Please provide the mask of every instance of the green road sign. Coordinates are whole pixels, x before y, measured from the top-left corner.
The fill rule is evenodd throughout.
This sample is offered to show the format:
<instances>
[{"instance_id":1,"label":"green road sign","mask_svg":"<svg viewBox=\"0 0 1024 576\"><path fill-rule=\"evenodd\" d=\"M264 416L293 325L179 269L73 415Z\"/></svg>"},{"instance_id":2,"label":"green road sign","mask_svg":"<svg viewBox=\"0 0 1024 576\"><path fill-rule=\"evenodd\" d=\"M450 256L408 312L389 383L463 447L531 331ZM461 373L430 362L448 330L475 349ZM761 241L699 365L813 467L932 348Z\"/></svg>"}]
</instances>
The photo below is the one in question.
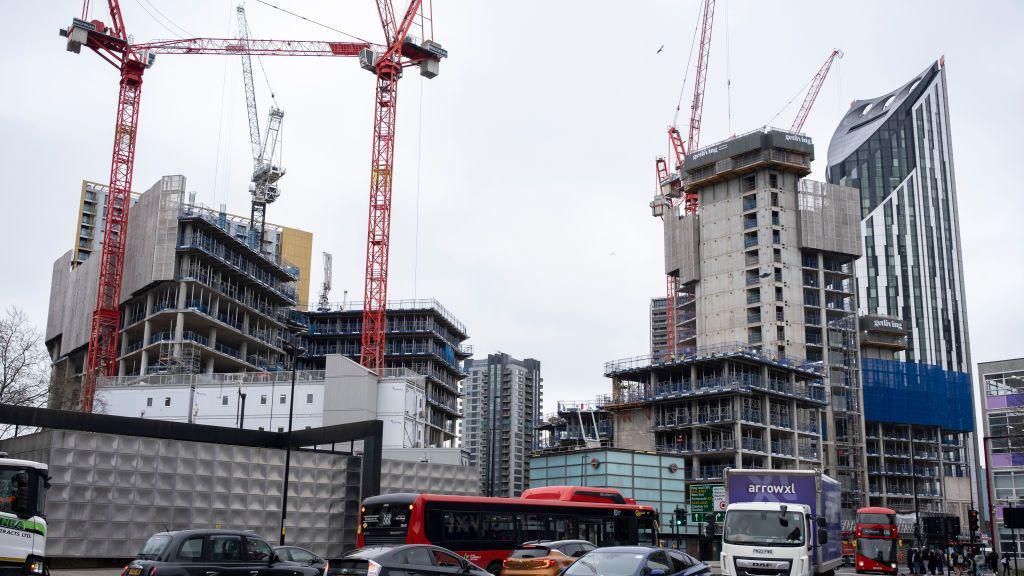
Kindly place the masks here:
<instances>
[{"instance_id":1,"label":"green road sign","mask_svg":"<svg viewBox=\"0 0 1024 576\"><path fill-rule=\"evenodd\" d=\"M700 523L707 523L708 519L708 516L712 516L717 523L721 523L724 522L724 512L716 512L712 513L701 512L697 513L691 513L690 518L691 523L697 524Z\"/></svg>"}]
</instances>

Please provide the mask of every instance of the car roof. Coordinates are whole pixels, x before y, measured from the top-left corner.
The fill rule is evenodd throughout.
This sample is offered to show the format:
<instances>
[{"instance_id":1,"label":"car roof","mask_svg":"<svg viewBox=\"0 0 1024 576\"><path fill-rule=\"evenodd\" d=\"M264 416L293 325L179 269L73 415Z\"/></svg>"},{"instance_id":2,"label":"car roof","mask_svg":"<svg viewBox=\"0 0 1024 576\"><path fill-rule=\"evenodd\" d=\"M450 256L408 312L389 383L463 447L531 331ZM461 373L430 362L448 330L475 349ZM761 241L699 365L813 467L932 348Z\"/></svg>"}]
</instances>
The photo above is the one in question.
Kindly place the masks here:
<instances>
[{"instance_id":1,"label":"car roof","mask_svg":"<svg viewBox=\"0 0 1024 576\"><path fill-rule=\"evenodd\" d=\"M592 553L616 552L623 553L646 554L655 551L662 550L661 548L638 546L614 546L612 547L604 547L593 550Z\"/></svg>"},{"instance_id":2,"label":"car roof","mask_svg":"<svg viewBox=\"0 0 1024 576\"><path fill-rule=\"evenodd\" d=\"M518 546L520 548L530 546L541 546L546 547L559 546L570 543L594 545L588 541L577 539L567 539L565 540L537 540L524 542Z\"/></svg>"},{"instance_id":3,"label":"car roof","mask_svg":"<svg viewBox=\"0 0 1024 576\"><path fill-rule=\"evenodd\" d=\"M181 536L204 535L231 535L242 536L264 540L268 540L255 531L239 530L217 529L186 529L184 530L166 531L153 534L152 536L163 535L167 535L173 537Z\"/></svg>"}]
</instances>

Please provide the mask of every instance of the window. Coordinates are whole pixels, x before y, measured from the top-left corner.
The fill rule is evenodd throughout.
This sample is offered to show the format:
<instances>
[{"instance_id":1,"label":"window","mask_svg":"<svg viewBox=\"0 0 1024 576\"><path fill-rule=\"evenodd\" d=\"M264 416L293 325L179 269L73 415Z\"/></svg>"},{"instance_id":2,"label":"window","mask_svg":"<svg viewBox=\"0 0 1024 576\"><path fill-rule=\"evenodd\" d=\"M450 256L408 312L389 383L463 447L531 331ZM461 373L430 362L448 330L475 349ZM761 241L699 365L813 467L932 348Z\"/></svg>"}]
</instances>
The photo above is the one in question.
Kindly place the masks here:
<instances>
[{"instance_id":1,"label":"window","mask_svg":"<svg viewBox=\"0 0 1024 576\"><path fill-rule=\"evenodd\" d=\"M456 557L451 554L437 550L432 550L435 562L438 567L462 567L461 561Z\"/></svg>"},{"instance_id":2,"label":"window","mask_svg":"<svg viewBox=\"0 0 1024 576\"><path fill-rule=\"evenodd\" d=\"M771 195L771 205L776 207L780 207L779 200L779 196L777 192L772 192Z\"/></svg>"},{"instance_id":3,"label":"window","mask_svg":"<svg viewBox=\"0 0 1024 576\"><path fill-rule=\"evenodd\" d=\"M261 431L265 431L264 427L262 426L261 426L257 428L259 429L257 430Z\"/></svg>"},{"instance_id":4,"label":"window","mask_svg":"<svg viewBox=\"0 0 1024 576\"><path fill-rule=\"evenodd\" d=\"M285 394L281 394L279 400L279 404L286 404L286 396Z\"/></svg>"},{"instance_id":5,"label":"window","mask_svg":"<svg viewBox=\"0 0 1024 576\"><path fill-rule=\"evenodd\" d=\"M261 395L260 402L261 405L263 405L267 404L267 396L265 395Z\"/></svg>"},{"instance_id":6,"label":"window","mask_svg":"<svg viewBox=\"0 0 1024 576\"><path fill-rule=\"evenodd\" d=\"M769 188L779 188L779 179L777 173L769 173L768 177L769 179Z\"/></svg>"},{"instance_id":7,"label":"window","mask_svg":"<svg viewBox=\"0 0 1024 576\"><path fill-rule=\"evenodd\" d=\"M181 561L190 562L200 561L202 558L204 537L200 536L196 537L191 537L185 540L178 551L177 560Z\"/></svg>"},{"instance_id":8,"label":"window","mask_svg":"<svg viewBox=\"0 0 1024 576\"><path fill-rule=\"evenodd\" d=\"M223 535L212 535L209 537L210 543L210 561L242 562L244 560L242 552L242 542L241 537L237 536Z\"/></svg>"},{"instance_id":9,"label":"window","mask_svg":"<svg viewBox=\"0 0 1024 576\"><path fill-rule=\"evenodd\" d=\"M276 431L280 433L283 432L284 430L283 426L279 426Z\"/></svg>"},{"instance_id":10,"label":"window","mask_svg":"<svg viewBox=\"0 0 1024 576\"><path fill-rule=\"evenodd\" d=\"M308 393L306 397L306 403L308 404L312 404L314 395L312 393Z\"/></svg>"},{"instance_id":11,"label":"window","mask_svg":"<svg viewBox=\"0 0 1024 576\"><path fill-rule=\"evenodd\" d=\"M685 571L694 566L694 562L692 558L685 554L671 549L668 553L670 559L673 565L671 572L676 573Z\"/></svg>"},{"instance_id":12,"label":"window","mask_svg":"<svg viewBox=\"0 0 1024 576\"><path fill-rule=\"evenodd\" d=\"M229 397L227 396L223 396L222 399L222 404L223 406L227 406L229 401Z\"/></svg>"},{"instance_id":13,"label":"window","mask_svg":"<svg viewBox=\"0 0 1024 576\"><path fill-rule=\"evenodd\" d=\"M515 524L513 516L509 515L504 515L484 514L482 523L483 531L483 536L485 540L495 542L508 542L515 547Z\"/></svg>"},{"instance_id":14,"label":"window","mask_svg":"<svg viewBox=\"0 0 1024 576\"><path fill-rule=\"evenodd\" d=\"M169 397L165 397L164 401L164 405L165 407L169 407L171 404L171 398Z\"/></svg>"},{"instance_id":15,"label":"window","mask_svg":"<svg viewBox=\"0 0 1024 576\"><path fill-rule=\"evenodd\" d=\"M756 187L756 176L752 174L751 175L745 176L742 181L742 191L746 192L754 190Z\"/></svg>"},{"instance_id":16,"label":"window","mask_svg":"<svg viewBox=\"0 0 1024 576\"><path fill-rule=\"evenodd\" d=\"M432 566L434 562L430 549L419 547L412 547L404 550L395 555L395 561L400 564L424 566Z\"/></svg>"},{"instance_id":17,"label":"window","mask_svg":"<svg viewBox=\"0 0 1024 576\"><path fill-rule=\"evenodd\" d=\"M247 539L248 562L268 562L274 554L269 544L264 541L250 538Z\"/></svg>"},{"instance_id":18,"label":"window","mask_svg":"<svg viewBox=\"0 0 1024 576\"><path fill-rule=\"evenodd\" d=\"M670 567L669 569L670 562L665 553L660 551L657 551L650 555L645 565L645 572L649 573L653 570L661 570L665 573L670 573Z\"/></svg>"},{"instance_id":19,"label":"window","mask_svg":"<svg viewBox=\"0 0 1024 576\"><path fill-rule=\"evenodd\" d=\"M152 407L153 405L153 399L152 397L148 397L146 402L146 406L148 407Z\"/></svg>"}]
</instances>

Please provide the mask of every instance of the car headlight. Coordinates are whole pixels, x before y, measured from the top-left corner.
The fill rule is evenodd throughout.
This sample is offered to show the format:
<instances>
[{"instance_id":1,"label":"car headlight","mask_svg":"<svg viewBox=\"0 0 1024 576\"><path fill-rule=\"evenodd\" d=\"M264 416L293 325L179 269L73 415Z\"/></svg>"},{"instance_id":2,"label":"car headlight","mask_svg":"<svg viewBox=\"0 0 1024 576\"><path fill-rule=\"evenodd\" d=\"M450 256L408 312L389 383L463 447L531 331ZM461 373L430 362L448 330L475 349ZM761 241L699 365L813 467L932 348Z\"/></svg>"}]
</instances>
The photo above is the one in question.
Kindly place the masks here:
<instances>
[{"instance_id":1,"label":"car headlight","mask_svg":"<svg viewBox=\"0 0 1024 576\"><path fill-rule=\"evenodd\" d=\"M898 566L894 563L891 563L891 567L895 569Z\"/></svg>"},{"instance_id":2,"label":"car headlight","mask_svg":"<svg viewBox=\"0 0 1024 576\"><path fill-rule=\"evenodd\" d=\"M44 574L44 563L38 560L34 560L29 562L26 568L28 573L33 574Z\"/></svg>"}]
</instances>

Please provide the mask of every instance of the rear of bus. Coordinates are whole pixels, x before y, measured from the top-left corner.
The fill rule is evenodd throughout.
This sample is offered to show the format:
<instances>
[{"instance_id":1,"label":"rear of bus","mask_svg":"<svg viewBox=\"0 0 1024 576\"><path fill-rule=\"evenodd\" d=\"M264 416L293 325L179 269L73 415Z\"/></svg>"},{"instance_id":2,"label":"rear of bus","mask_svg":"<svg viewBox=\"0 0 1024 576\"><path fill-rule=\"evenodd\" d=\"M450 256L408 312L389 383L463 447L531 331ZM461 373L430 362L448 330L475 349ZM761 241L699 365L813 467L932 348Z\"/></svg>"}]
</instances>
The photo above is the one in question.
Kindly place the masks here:
<instances>
[{"instance_id":1,"label":"rear of bus","mask_svg":"<svg viewBox=\"0 0 1024 576\"><path fill-rule=\"evenodd\" d=\"M429 543L424 536L422 528L422 505L416 505L419 494L409 493L399 493L366 498L361 505L359 523L357 529L357 547L422 543Z\"/></svg>"}]
</instances>

